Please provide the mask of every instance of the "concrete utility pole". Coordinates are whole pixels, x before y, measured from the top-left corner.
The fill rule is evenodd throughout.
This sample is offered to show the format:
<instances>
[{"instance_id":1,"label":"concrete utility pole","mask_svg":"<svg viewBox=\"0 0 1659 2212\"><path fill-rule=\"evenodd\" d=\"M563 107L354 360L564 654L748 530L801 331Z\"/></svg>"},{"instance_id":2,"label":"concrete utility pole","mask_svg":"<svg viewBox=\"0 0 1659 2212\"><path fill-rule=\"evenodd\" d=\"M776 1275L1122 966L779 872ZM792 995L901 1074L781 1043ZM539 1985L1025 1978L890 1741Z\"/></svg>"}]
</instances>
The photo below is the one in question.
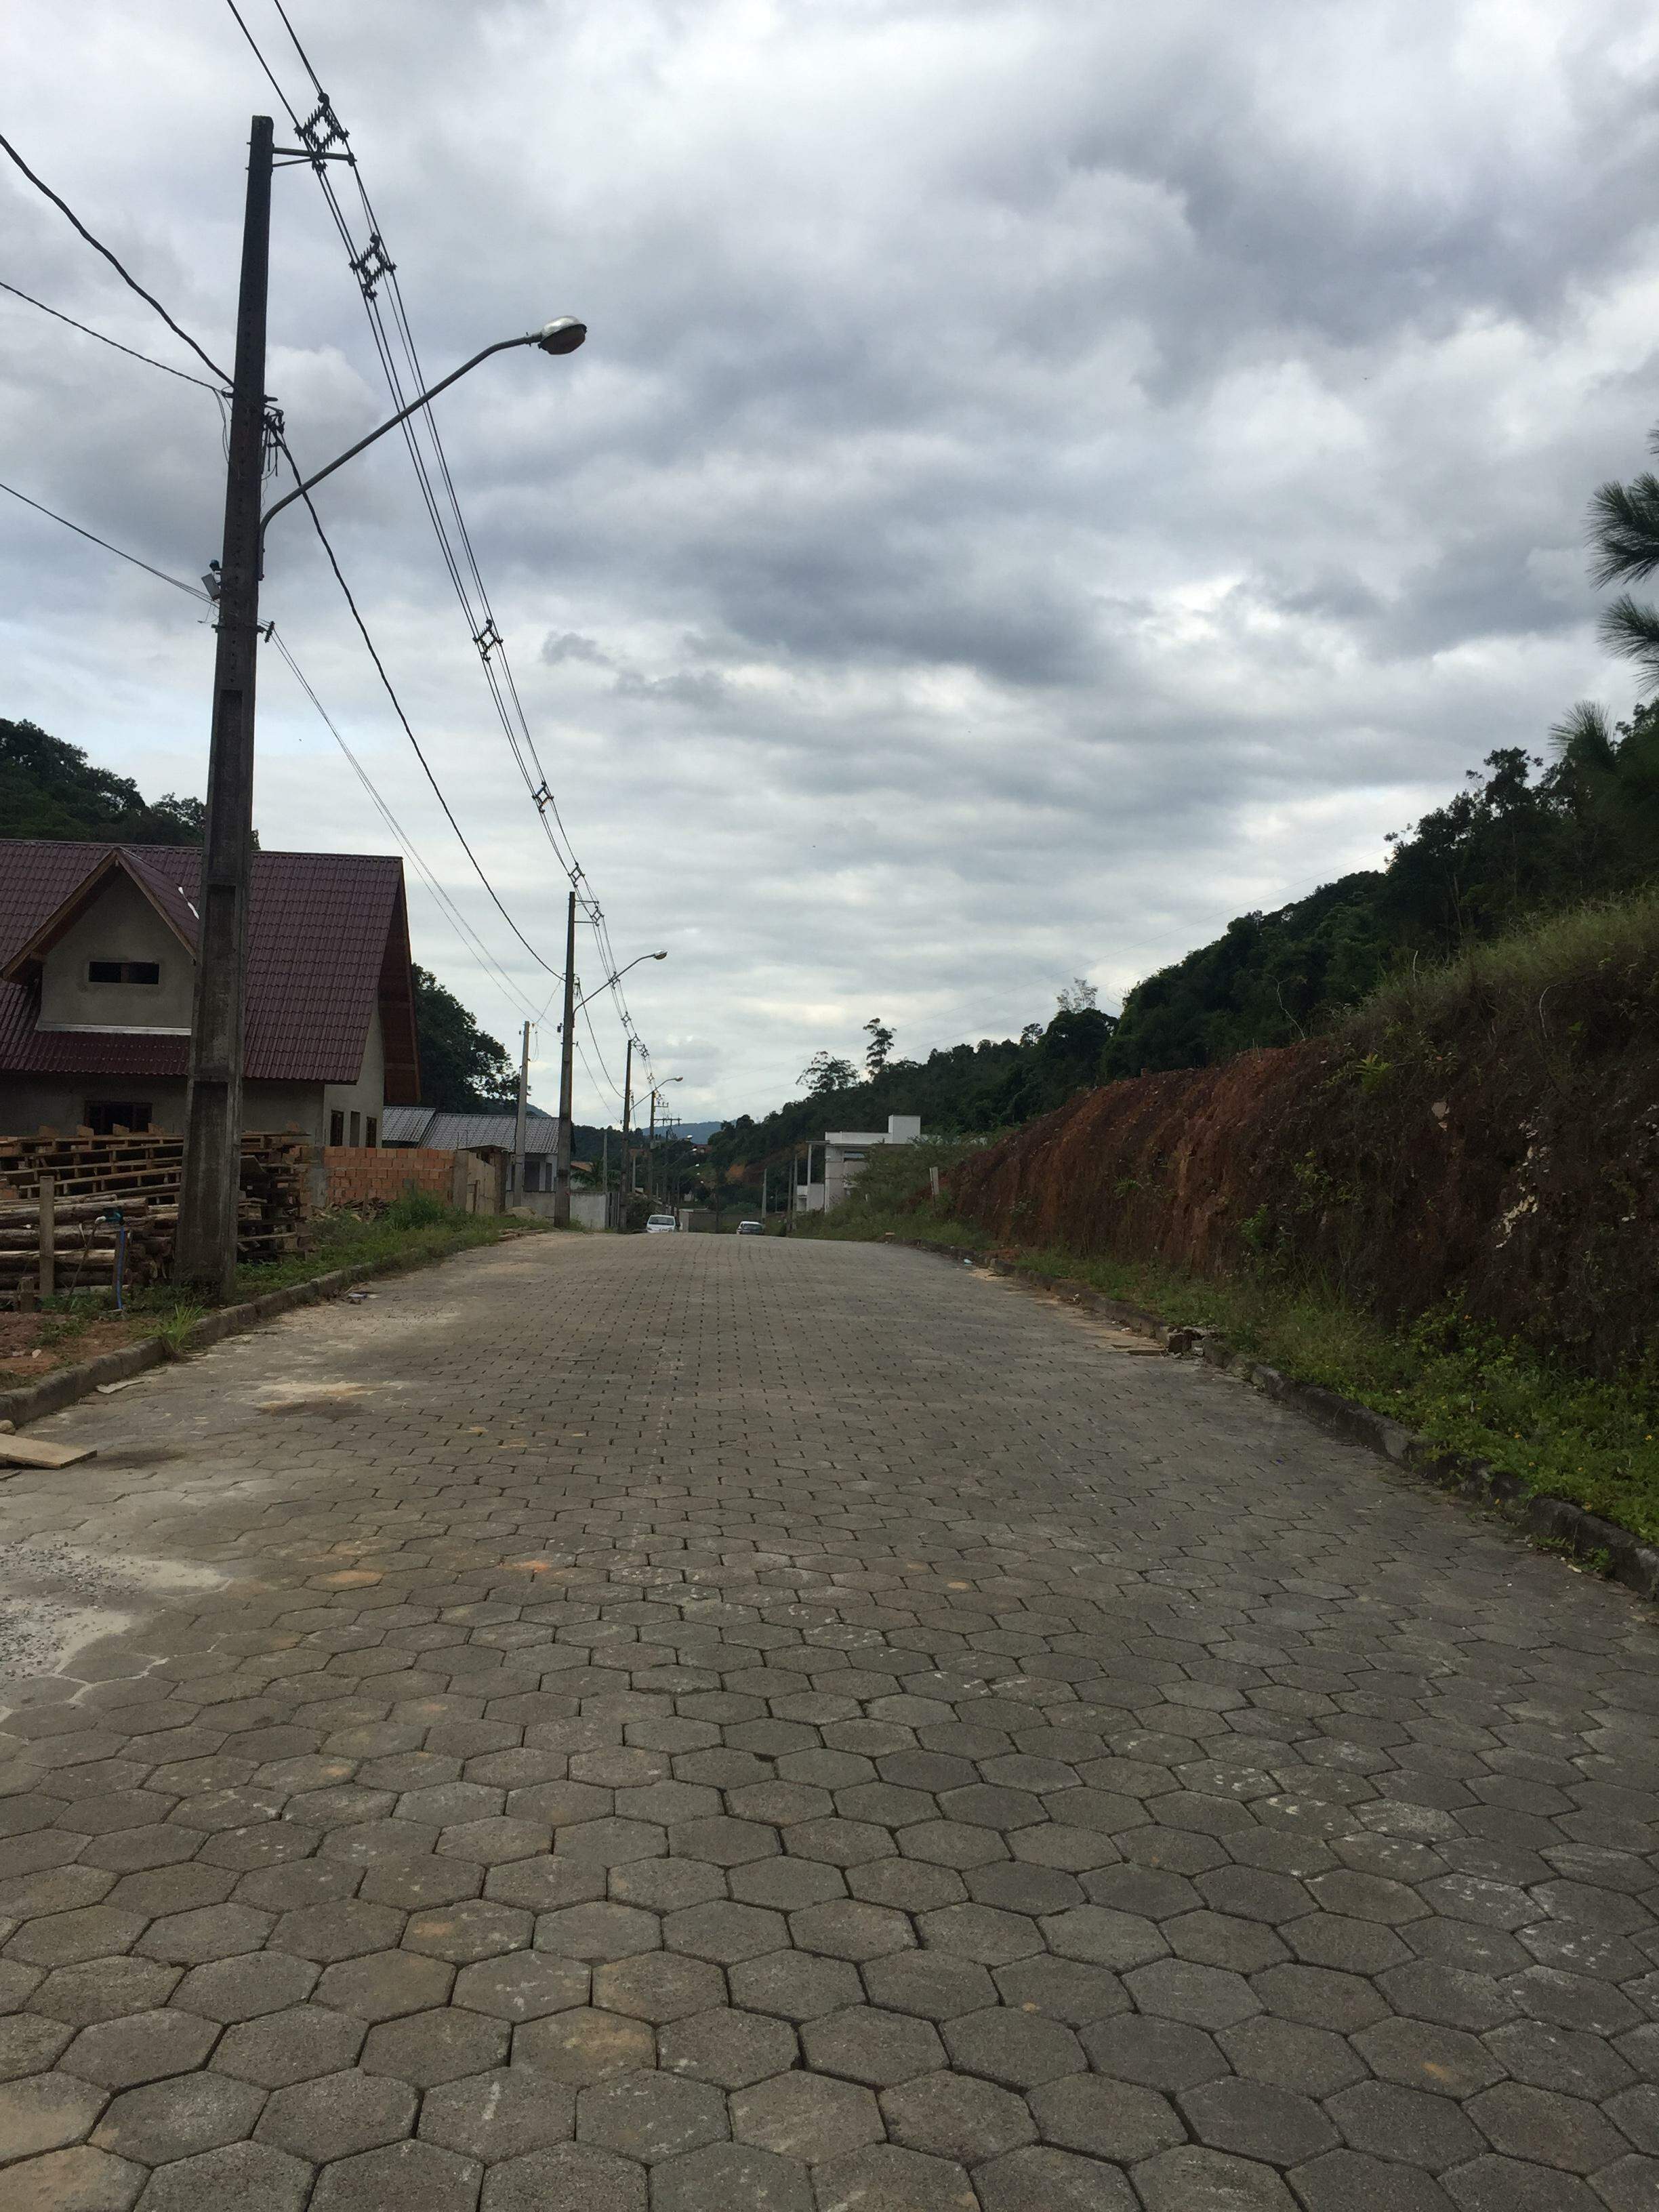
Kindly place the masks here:
<instances>
[{"instance_id":1,"label":"concrete utility pole","mask_svg":"<svg viewBox=\"0 0 1659 2212\"><path fill-rule=\"evenodd\" d=\"M659 1094L654 1085L650 1095L650 1120L647 1148L647 1192L648 1199L655 1196L656 1153L655 1139L657 1099Z\"/></svg>"},{"instance_id":2,"label":"concrete utility pole","mask_svg":"<svg viewBox=\"0 0 1659 2212\"><path fill-rule=\"evenodd\" d=\"M632 1036L630 1033L627 1039L619 1174L618 1209L617 1224L618 1231L625 1230L631 1191L629 1187L631 1177L630 1142Z\"/></svg>"},{"instance_id":3,"label":"concrete utility pole","mask_svg":"<svg viewBox=\"0 0 1659 2212\"><path fill-rule=\"evenodd\" d=\"M210 749L198 917L198 945L173 1279L225 1299L231 1292L236 1264L240 1175L247 912L251 890L255 703L264 435L266 335L273 126L270 118L255 115L252 123L228 446Z\"/></svg>"},{"instance_id":4,"label":"concrete utility pole","mask_svg":"<svg viewBox=\"0 0 1659 2212\"><path fill-rule=\"evenodd\" d=\"M527 1075L532 1024L527 1020L523 1024L521 1061L518 1089L514 1146L514 1180L515 1202L523 1204L526 1194L526 1161L527 1103Z\"/></svg>"},{"instance_id":5,"label":"concrete utility pole","mask_svg":"<svg viewBox=\"0 0 1659 2212\"><path fill-rule=\"evenodd\" d=\"M575 957L576 896L574 887L568 896L556 1157L553 1220L556 1225L569 1225L571 1206L571 1171L574 1133L573 1114L573 1087L574 1022L575 1008Z\"/></svg>"}]
</instances>

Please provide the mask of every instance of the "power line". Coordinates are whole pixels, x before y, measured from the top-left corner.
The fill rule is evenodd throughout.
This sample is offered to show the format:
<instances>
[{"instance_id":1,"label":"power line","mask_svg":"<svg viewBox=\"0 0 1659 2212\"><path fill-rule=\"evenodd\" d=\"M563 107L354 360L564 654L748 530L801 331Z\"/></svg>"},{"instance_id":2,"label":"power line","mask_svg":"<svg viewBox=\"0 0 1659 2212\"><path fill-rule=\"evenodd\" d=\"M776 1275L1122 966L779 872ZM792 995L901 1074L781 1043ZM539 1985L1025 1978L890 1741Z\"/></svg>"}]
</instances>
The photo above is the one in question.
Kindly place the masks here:
<instances>
[{"instance_id":1,"label":"power line","mask_svg":"<svg viewBox=\"0 0 1659 2212\"><path fill-rule=\"evenodd\" d=\"M485 890L517 939L546 972L562 978L562 973L545 961L523 933L502 902L467 840L413 731L307 491L300 495L388 697L443 811ZM280 447L299 484L304 480L284 439Z\"/></svg>"},{"instance_id":2,"label":"power line","mask_svg":"<svg viewBox=\"0 0 1659 2212\"><path fill-rule=\"evenodd\" d=\"M197 376L155 359L81 322L3 280L0 280L0 289L33 306L44 313L135 359L210 392L217 400L222 395L218 387Z\"/></svg>"},{"instance_id":3,"label":"power line","mask_svg":"<svg viewBox=\"0 0 1659 2212\"><path fill-rule=\"evenodd\" d=\"M269 638L335 742L392 835L404 848L447 921L488 981L498 985L523 1011L531 1012L530 1002L472 927L374 783L301 668L285 639L273 623Z\"/></svg>"},{"instance_id":4,"label":"power line","mask_svg":"<svg viewBox=\"0 0 1659 2212\"><path fill-rule=\"evenodd\" d=\"M211 604L210 595L204 590L166 573L100 537L25 495L9 483L0 481L0 488L26 505L48 517L78 535L197 599Z\"/></svg>"},{"instance_id":5,"label":"power line","mask_svg":"<svg viewBox=\"0 0 1659 2212\"><path fill-rule=\"evenodd\" d=\"M132 276L113 252L95 237L69 206L27 164L9 140L0 134L0 147L26 178L62 212L79 234L112 265L126 284L154 309L172 331L197 355L223 386L228 386L233 380L180 326L155 297Z\"/></svg>"}]
</instances>

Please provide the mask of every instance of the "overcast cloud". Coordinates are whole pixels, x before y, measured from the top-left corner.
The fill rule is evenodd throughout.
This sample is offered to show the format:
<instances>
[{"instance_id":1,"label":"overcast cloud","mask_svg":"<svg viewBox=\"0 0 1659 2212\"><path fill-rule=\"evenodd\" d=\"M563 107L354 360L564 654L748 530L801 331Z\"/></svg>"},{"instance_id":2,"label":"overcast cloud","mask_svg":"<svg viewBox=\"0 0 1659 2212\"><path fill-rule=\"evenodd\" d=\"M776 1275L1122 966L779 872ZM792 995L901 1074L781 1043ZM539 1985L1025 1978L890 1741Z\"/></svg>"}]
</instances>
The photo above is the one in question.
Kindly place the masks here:
<instances>
[{"instance_id":1,"label":"overcast cloud","mask_svg":"<svg viewBox=\"0 0 1659 2212\"><path fill-rule=\"evenodd\" d=\"M1638 467L1658 405L1659 246L1652 210L1659 25L1620 0L1022 0L463 1L295 0L290 13L361 157L429 372L559 312L591 324L577 356L504 356L439 403L452 465L541 754L620 955L669 948L628 983L637 1024L686 1119L772 1106L817 1046L852 1054L879 1013L909 1054L1043 1019L1073 972L1092 976L1106 1002L1226 922L1361 865L1497 744L1529 744L1579 695L1629 705L1629 676L1598 653L1581 540L1592 484ZM222 0L11 2L0 40L7 135L210 351L230 357L247 117L273 100ZM203 790L212 634L185 599L0 498L0 714L32 718L155 793ZM0 295L0 477L167 570L194 578L216 549L223 479L215 403ZM343 562L454 810L524 933L557 964L564 890L497 726L403 453L391 440L319 495ZM496 917L419 774L307 529L289 514L272 532L264 609L511 985L483 972L411 875L415 950L505 1039L552 987ZM361 303L309 173L277 179L270 376L301 459L320 463L386 411ZM265 658L257 818L265 845L393 850L388 832L280 662ZM167 361L196 364L10 169L0 174L0 276ZM296 106L309 90L269 0L247 15ZM588 1040L578 1114L617 1112ZM557 1039L542 1029L536 1095L551 1103ZM623 1056L610 1017L598 1036L611 1079Z\"/></svg>"}]
</instances>

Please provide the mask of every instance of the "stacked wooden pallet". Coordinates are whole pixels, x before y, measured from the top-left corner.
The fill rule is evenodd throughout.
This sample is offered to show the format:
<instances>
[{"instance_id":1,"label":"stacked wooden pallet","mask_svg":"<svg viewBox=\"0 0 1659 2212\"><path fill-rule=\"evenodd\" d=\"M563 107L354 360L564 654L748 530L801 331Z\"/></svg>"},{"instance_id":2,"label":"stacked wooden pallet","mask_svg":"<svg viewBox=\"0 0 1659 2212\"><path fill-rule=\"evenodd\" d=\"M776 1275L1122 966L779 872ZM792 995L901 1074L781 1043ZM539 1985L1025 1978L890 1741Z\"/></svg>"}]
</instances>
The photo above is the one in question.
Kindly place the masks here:
<instances>
[{"instance_id":1,"label":"stacked wooden pallet","mask_svg":"<svg viewBox=\"0 0 1659 2212\"><path fill-rule=\"evenodd\" d=\"M70 1133L45 1128L29 1138L0 1137L0 1300L14 1304L21 1292L106 1285L113 1280L118 1225L104 1217L118 1208L125 1234L125 1281L135 1285L165 1277L170 1267L176 1224L183 1139L151 1130L99 1136L84 1128ZM238 1249L243 1261L269 1261L299 1249L309 1206L307 1179L313 1146L300 1131L245 1134Z\"/></svg>"}]
</instances>

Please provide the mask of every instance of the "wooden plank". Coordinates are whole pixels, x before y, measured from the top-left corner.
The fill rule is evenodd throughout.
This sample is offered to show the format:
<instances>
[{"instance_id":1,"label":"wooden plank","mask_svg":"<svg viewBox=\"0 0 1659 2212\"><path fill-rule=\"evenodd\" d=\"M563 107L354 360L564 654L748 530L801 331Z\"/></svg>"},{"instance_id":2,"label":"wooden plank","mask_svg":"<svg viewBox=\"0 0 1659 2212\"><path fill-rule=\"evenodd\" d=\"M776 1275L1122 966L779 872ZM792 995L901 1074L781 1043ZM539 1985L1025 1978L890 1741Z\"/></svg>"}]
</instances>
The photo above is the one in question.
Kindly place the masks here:
<instances>
[{"instance_id":1,"label":"wooden plank","mask_svg":"<svg viewBox=\"0 0 1659 2212\"><path fill-rule=\"evenodd\" d=\"M38 1288L42 1297L52 1294L55 1291L56 1229L54 1206L55 1192L54 1178L43 1175L39 1181L38 1264Z\"/></svg>"},{"instance_id":2,"label":"wooden plank","mask_svg":"<svg viewBox=\"0 0 1659 2212\"><path fill-rule=\"evenodd\" d=\"M46 1468L56 1468L68 1466L95 1455L96 1448L88 1446L70 1447L15 1435L0 1436L0 1464Z\"/></svg>"}]
</instances>

